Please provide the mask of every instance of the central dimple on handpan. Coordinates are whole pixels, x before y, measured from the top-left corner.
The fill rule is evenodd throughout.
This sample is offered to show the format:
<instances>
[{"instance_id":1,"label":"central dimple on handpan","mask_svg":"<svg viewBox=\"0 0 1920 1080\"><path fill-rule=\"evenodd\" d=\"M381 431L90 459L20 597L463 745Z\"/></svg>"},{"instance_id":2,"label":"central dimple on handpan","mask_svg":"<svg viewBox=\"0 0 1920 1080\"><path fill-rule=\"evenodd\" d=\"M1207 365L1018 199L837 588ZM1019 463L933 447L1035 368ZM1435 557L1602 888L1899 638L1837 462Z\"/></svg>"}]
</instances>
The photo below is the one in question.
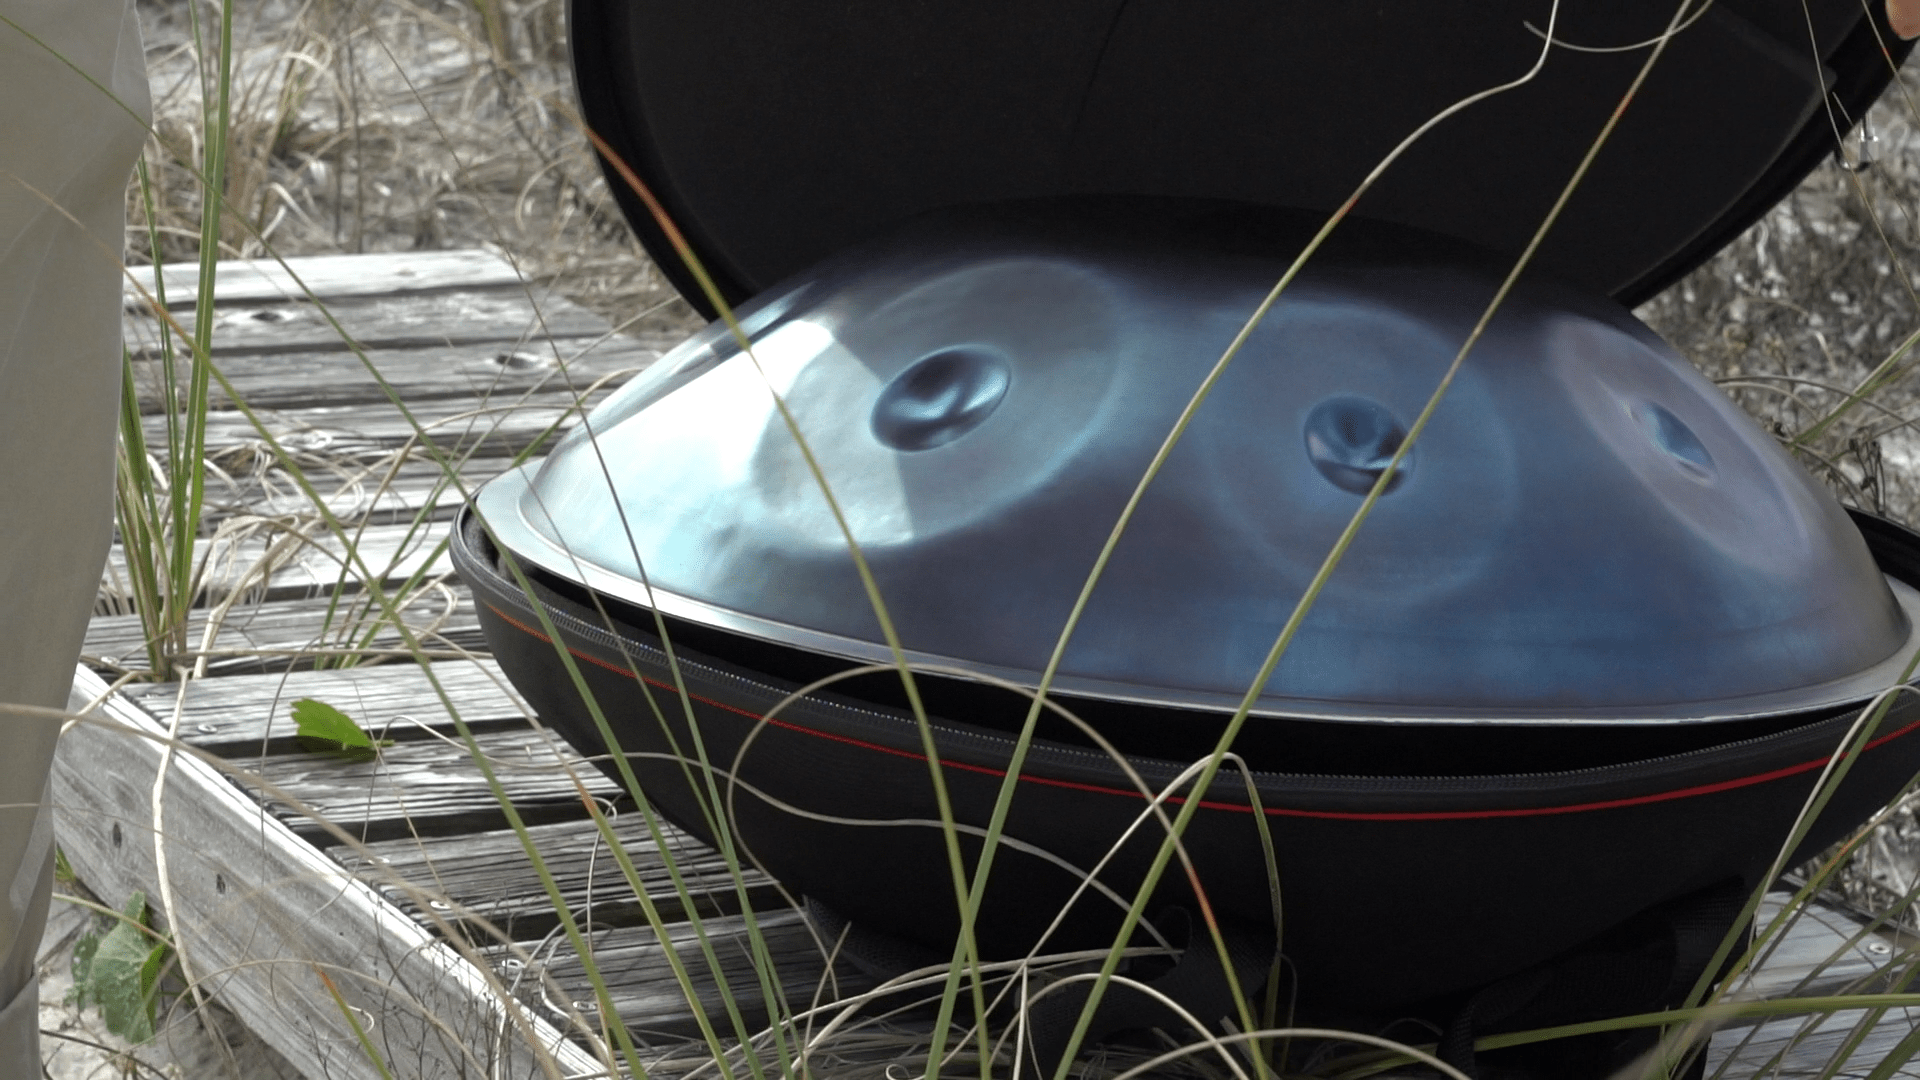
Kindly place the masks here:
<instances>
[{"instance_id":1,"label":"central dimple on handpan","mask_svg":"<svg viewBox=\"0 0 1920 1080\"><path fill-rule=\"evenodd\" d=\"M1717 471L1712 457L1693 430L1670 411L1659 405L1647 401L1633 411L1652 441L1689 475L1701 480L1711 480Z\"/></svg>"},{"instance_id":2,"label":"central dimple on handpan","mask_svg":"<svg viewBox=\"0 0 1920 1080\"><path fill-rule=\"evenodd\" d=\"M881 392L871 414L871 426L876 439L897 450L911 452L932 449L952 442L982 424L1000 404L1012 380L1007 360L981 347L964 346L942 350L919 360L895 377Z\"/></svg>"},{"instance_id":3,"label":"central dimple on handpan","mask_svg":"<svg viewBox=\"0 0 1920 1080\"><path fill-rule=\"evenodd\" d=\"M1358 395L1341 395L1319 402L1308 415L1304 435L1308 456L1322 476L1339 488L1361 496L1370 492L1405 440L1407 430L1386 407ZM1413 466L1411 450L1401 461L1382 492L1392 492L1402 484Z\"/></svg>"}]
</instances>

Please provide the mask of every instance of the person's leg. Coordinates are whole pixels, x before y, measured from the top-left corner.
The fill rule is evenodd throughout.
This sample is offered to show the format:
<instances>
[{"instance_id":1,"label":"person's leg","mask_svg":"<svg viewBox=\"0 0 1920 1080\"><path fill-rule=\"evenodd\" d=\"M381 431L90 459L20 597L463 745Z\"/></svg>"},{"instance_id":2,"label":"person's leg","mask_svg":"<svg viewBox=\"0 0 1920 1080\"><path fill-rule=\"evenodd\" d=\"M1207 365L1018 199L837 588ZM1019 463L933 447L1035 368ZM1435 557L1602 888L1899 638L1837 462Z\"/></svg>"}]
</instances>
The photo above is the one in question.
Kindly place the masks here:
<instances>
[{"instance_id":1,"label":"person's leg","mask_svg":"<svg viewBox=\"0 0 1920 1080\"><path fill-rule=\"evenodd\" d=\"M126 181L143 139L148 104L143 55L131 0L0 0L0 607L0 702L64 708L111 531L113 460L119 381L122 246ZM58 725L0 711L0 1077L38 1077L36 954L51 880L52 836L43 798Z\"/></svg>"}]
</instances>

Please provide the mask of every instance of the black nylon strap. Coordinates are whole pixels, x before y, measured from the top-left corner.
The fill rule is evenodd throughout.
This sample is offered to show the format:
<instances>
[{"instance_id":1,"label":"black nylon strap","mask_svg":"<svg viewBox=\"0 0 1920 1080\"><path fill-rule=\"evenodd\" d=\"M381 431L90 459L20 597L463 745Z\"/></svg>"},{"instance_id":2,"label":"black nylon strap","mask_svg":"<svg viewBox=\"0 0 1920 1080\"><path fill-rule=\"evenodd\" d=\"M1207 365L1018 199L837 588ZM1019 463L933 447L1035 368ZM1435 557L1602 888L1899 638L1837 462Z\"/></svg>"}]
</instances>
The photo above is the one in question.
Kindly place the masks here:
<instances>
[{"instance_id":1,"label":"black nylon strap","mask_svg":"<svg viewBox=\"0 0 1920 1080\"><path fill-rule=\"evenodd\" d=\"M1174 906L1154 922L1169 942L1184 942L1184 948L1172 968L1148 978L1133 976L1173 1001L1203 1024L1213 1025L1236 1012L1231 987L1210 934L1194 926L1188 910ZM1053 1075L1091 991L1091 982L1066 986L1039 999L1028 1011L1028 1050L1043 1077ZM1109 984L1093 1017L1083 1045L1093 1045L1123 1031L1161 1028L1176 1032L1190 1031L1190 1026L1163 1003L1127 985ZM1239 989L1250 1001L1263 989L1274 959L1276 944L1272 934L1237 925L1221 925L1221 932Z\"/></svg>"},{"instance_id":2,"label":"black nylon strap","mask_svg":"<svg viewBox=\"0 0 1920 1080\"><path fill-rule=\"evenodd\" d=\"M1165 939L1182 947L1171 966L1157 958L1145 964L1134 960L1120 971L1166 996L1204 1024L1214 1025L1235 1012L1232 989L1210 935L1198 928L1187 909L1172 906L1153 921ZM838 944L838 955L878 981L945 961L923 947L864 930L810 897L806 901L806 914L831 949ZM1076 983L1044 995L1028 1009L1026 1050L1042 1076L1050 1076L1058 1064L1090 992L1091 983ZM1179 1032L1191 1030L1178 1014L1156 999L1127 985L1110 984L1097 1008L1084 1043L1090 1046L1123 1031L1161 1028ZM1276 944L1272 932L1225 924L1220 929L1240 991L1251 1002L1263 989L1275 958Z\"/></svg>"},{"instance_id":3,"label":"black nylon strap","mask_svg":"<svg viewBox=\"0 0 1920 1080\"><path fill-rule=\"evenodd\" d=\"M1573 1023L1657 1010L1678 1004L1699 977L1743 906L1748 892L1734 880L1649 911L1559 958L1482 987L1459 1008L1441 1040L1438 1056L1470 1077L1492 1079L1473 1049L1474 1040L1485 1034ZM1607 1076L1657 1044L1658 1031L1645 1031L1588 1039L1575 1055L1557 1051L1550 1045L1514 1057L1544 1059L1572 1056L1584 1065L1558 1062L1547 1072L1508 1069L1500 1077L1547 1076L1560 1080ZM1697 1054L1686 1073L1697 1073L1705 1059Z\"/></svg>"}]
</instances>

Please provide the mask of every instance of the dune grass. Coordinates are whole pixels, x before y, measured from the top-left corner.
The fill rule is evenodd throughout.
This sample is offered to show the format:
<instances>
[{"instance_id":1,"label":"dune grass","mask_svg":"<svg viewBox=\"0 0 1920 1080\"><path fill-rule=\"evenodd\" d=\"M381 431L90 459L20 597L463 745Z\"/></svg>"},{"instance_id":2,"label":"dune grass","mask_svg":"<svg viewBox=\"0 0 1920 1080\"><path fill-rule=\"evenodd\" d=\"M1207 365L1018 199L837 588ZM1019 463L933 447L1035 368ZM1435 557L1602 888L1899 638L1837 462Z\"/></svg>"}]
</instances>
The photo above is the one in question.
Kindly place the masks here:
<instances>
[{"instance_id":1,"label":"dune grass","mask_svg":"<svg viewBox=\"0 0 1920 1080\"><path fill-rule=\"evenodd\" d=\"M250 462L206 460L202 425L222 379L211 360L210 275L217 259L482 246L502 252L540 289L572 298L627 328L690 329L698 322L629 239L568 103L560 0L361 4L338 0L250 5L174 0L145 6L156 101L155 134L130 197L129 262L202 262L201 305L190 324L161 325L154 349L185 364L128 364L119 518L129 573L102 593L103 610L135 610L149 626L146 657L122 659L125 679L204 675L185 618L194 607L244 605L244 592L208 590L207 551L252 523L239 495L262 484L307 498L298 529L352 543L357 521L336 511L329 479L391 476L391 462L331 459L279 445L262 429L264 449ZM1907 425L1917 406L1906 369L1920 302L1907 278L1919 240L1920 166L1909 165L1920 116L1901 92L1875 110L1876 160L1867 171L1822 170L1742 241L1641 313L1720 380L1848 500L1907 519L1920 509L1920 437ZM608 1063L637 1076L695 1072L732 1079L814 1075L1013 1075L1020 1028L956 1023L999 995L1032 993L1046 969L1095 961L1098 986L1115 979L1125 935L1103 956L1039 957L1020 965L982 963L963 937L949 965L914 977L938 1015L932 1026L875 1023L848 1002L790 1011L746 898L747 860L717 827L760 963L755 993L772 1005L773 1023L756 1031L706 936L675 976L691 999L699 973L720 979L726 1007L703 1022L698 1045L649 1048L618 1024L589 942L548 877L549 894L597 992L598 1013L574 1018ZM1247 1078L1279 1074L1348 1077L1449 1073L1424 1049L1371 1035L1290 1028L1268 1006L1241 999L1238 1036L1156 1053L1107 1048L1081 1060L1091 1075L1123 1076L1144 1068ZM1915 809L1903 799L1879 823L1801 873L1803 899L1825 888L1893 923L1915 927ZM1920 994L1892 993L1757 1005L1728 1002L1701 986L1688 1010L1609 1023L1669 1029L1675 1061L1728 1016L1920 1005ZM419 655L429 648L399 615L424 578L391 589L378 567L348 565L358 596ZM148 443L135 400L135 371L160 371L162 400L176 403L163 444ZM682 752L717 824L725 819L718 768L697 744ZM594 810L612 855L656 931L666 926L604 816ZM955 897L970 912L980 895L953 845ZM1174 840L1196 801L1169 819L1155 874L1179 856ZM1181 782L1204 787L1226 760L1232 726L1219 750ZM1723 950L1744 965L1760 957L1771 935L1748 947L1730 938ZM662 842L683 908L698 910ZM630 796L660 838L643 793L626 773ZM1868 740L1885 706L1865 713L1854 739ZM463 726L460 733L491 783L493 767ZM1570 1032L1497 1036L1499 1045ZM1412 433L1444 402L1442 385ZM886 626L885 603L867 579L876 612ZM1369 497L1342 542L1363 526ZM1036 696L1023 746L1044 703ZM510 800L501 809L525 837Z\"/></svg>"}]
</instances>

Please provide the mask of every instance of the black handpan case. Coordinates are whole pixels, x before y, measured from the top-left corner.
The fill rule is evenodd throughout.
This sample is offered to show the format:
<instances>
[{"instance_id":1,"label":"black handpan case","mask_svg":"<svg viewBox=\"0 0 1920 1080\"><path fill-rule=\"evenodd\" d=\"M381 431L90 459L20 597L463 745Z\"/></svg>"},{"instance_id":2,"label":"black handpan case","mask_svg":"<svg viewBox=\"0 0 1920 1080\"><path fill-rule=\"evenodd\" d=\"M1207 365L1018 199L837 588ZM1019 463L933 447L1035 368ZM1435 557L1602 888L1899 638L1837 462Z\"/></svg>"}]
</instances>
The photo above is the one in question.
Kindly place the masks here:
<instances>
[{"instance_id":1,"label":"black handpan case","mask_svg":"<svg viewBox=\"0 0 1920 1080\"><path fill-rule=\"evenodd\" d=\"M500 662L541 715L588 754L608 751L572 672L583 678L655 806L707 836L694 745L716 766L738 839L776 876L866 928L945 952L958 924L923 744L894 675L862 675L770 713L797 686L890 655L839 528L858 538L924 692L964 848L986 822L1028 700L992 681L1033 687L1106 535L1181 408L1310 234L1386 152L1439 108L1530 69L1552 4L1287 5L1239 0L800 4L574 0L573 40L586 118L659 197L755 342L751 359L716 324L628 383L546 458L489 484L462 520L453 552ZM1727 2L1703 9L1675 36L1251 705L1253 713L1185 839L1212 910L1229 922L1272 924L1261 814L1283 883L1284 941L1303 1003L1378 1013L1458 995L1578 948L1637 916L1708 892L1754 888L1862 704L1894 683L1915 646L1920 537L1841 508L1785 452L1626 311L1720 248L1826 156L1883 87L1906 49L1853 0ZM1248 339L1141 501L1059 666L1056 693L1159 790L1213 745L1290 612L1648 54L1670 16L1662 3L1563 3L1540 76L1442 123L1388 172ZM1080 730L1050 715L1021 775L978 929L988 955L1023 955L1110 847L1120 846L1047 945L1103 944L1160 839L1134 782ZM1841 837L1920 770L1920 707L1899 698L1800 851ZM653 220L615 178L637 232L695 305L707 302ZM836 519L768 393L778 390L839 499ZM1192 903L1177 872L1160 900Z\"/></svg>"}]
</instances>

